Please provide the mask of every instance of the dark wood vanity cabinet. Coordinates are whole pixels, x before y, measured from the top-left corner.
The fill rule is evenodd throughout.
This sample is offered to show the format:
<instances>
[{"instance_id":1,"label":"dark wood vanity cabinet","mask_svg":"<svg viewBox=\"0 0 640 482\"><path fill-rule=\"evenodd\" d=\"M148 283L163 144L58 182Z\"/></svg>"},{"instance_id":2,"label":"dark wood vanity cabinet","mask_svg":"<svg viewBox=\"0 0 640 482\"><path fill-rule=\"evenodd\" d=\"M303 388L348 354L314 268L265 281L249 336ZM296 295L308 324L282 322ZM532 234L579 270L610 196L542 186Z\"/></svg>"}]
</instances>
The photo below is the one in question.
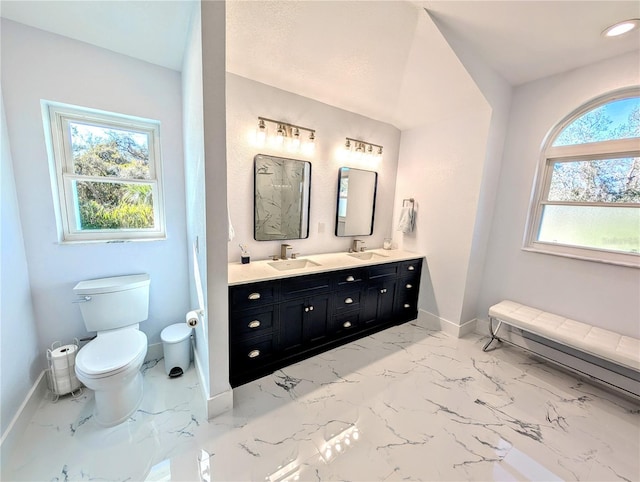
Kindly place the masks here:
<instances>
[{"instance_id":1,"label":"dark wood vanity cabinet","mask_svg":"<svg viewBox=\"0 0 640 482\"><path fill-rule=\"evenodd\" d=\"M295 362L384 328L416 318L422 259L362 267L233 286L229 287L230 382L233 388Z\"/></svg>"}]
</instances>

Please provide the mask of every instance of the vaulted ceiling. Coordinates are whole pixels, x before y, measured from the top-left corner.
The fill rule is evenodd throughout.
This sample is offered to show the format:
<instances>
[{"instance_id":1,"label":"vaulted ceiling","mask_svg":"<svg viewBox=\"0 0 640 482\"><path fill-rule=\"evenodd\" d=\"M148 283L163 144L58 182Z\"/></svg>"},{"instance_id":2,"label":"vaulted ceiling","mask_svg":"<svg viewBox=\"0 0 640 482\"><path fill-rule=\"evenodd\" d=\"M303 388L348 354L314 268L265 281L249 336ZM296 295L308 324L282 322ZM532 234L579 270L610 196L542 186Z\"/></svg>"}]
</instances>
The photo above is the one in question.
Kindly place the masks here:
<instances>
[{"instance_id":1,"label":"vaulted ceiling","mask_svg":"<svg viewBox=\"0 0 640 482\"><path fill-rule=\"evenodd\" d=\"M637 31L626 38L606 39L599 35L605 27L621 20L640 17L640 1L402 1L365 1L227 0L227 70L251 79L393 124L402 129L409 128L427 117L441 113L452 103L464 103L471 98L471 86L459 82L463 69L436 28L457 37L511 84L516 85L639 49L640 35ZM66 36L180 71L190 16L196 2L151 0L127 1L57 1L1 0L0 14L9 19Z\"/></svg>"}]
</instances>

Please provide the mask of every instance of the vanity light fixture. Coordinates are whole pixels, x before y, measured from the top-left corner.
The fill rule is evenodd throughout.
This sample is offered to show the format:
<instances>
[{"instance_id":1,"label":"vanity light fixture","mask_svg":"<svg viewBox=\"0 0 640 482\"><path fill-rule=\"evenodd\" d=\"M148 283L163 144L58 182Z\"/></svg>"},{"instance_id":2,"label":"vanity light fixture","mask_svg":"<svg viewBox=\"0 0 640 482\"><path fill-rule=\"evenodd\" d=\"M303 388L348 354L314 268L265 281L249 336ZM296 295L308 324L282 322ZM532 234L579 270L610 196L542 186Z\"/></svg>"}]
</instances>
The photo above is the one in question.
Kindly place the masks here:
<instances>
[{"instance_id":1,"label":"vanity light fixture","mask_svg":"<svg viewBox=\"0 0 640 482\"><path fill-rule=\"evenodd\" d=\"M620 36L640 27L640 19L635 19L631 19L619 22L606 28L602 33L603 36L608 38Z\"/></svg>"},{"instance_id":2,"label":"vanity light fixture","mask_svg":"<svg viewBox=\"0 0 640 482\"><path fill-rule=\"evenodd\" d=\"M378 161L382 160L383 146L347 137L344 147L347 159L356 160Z\"/></svg>"},{"instance_id":3,"label":"vanity light fixture","mask_svg":"<svg viewBox=\"0 0 640 482\"><path fill-rule=\"evenodd\" d=\"M271 142L277 146L282 146L286 143L288 150L295 152L301 150L306 153L312 153L315 148L315 130L281 121L271 119L263 117L258 117L258 126L256 132L256 145L263 146L268 138ZM273 135L270 136L266 125L273 124ZM304 132L309 133L305 141L302 135Z\"/></svg>"}]
</instances>

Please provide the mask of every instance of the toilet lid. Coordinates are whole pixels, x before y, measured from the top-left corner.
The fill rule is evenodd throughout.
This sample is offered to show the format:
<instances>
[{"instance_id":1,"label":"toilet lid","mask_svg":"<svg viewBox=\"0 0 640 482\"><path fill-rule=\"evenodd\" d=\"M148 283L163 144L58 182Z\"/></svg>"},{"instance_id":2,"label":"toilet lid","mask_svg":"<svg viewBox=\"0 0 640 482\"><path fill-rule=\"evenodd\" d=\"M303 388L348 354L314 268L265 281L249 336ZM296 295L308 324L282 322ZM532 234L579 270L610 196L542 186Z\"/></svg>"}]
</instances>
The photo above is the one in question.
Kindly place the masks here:
<instances>
[{"instance_id":1,"label":"toilet lid","mask_svg":"<svg viewBox=\"0 0 640 482\"><path fill-rule=\"evenodd\" d=\"M80 349L76 358L76 369L90 377L99 377L107 373L114 374L126 368L137 359L146 353L147 345L146 335L141 331L132 329L103 333Z\"/></svg>"}]
</instances>

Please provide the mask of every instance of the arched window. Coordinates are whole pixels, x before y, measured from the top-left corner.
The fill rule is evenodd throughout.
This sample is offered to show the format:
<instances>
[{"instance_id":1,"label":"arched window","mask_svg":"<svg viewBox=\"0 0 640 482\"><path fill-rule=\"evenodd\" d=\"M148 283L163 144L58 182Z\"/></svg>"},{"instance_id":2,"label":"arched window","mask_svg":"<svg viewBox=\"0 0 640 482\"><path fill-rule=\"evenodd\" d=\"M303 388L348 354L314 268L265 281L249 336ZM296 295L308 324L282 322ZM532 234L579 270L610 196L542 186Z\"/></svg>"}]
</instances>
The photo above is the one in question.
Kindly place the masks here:
<instances>
[{"instance_id":1,"label":"arched window","mask_svg":"<svg viewBox=\"0 0 640 482\"><path fill-rule=\"evenodd\" d=\"M568 116L551 131L543 148L528 226L525 249L585 259L640 267L640 88L634 87L611 93L586 104Z\"/></svg>"}]
</instances>

